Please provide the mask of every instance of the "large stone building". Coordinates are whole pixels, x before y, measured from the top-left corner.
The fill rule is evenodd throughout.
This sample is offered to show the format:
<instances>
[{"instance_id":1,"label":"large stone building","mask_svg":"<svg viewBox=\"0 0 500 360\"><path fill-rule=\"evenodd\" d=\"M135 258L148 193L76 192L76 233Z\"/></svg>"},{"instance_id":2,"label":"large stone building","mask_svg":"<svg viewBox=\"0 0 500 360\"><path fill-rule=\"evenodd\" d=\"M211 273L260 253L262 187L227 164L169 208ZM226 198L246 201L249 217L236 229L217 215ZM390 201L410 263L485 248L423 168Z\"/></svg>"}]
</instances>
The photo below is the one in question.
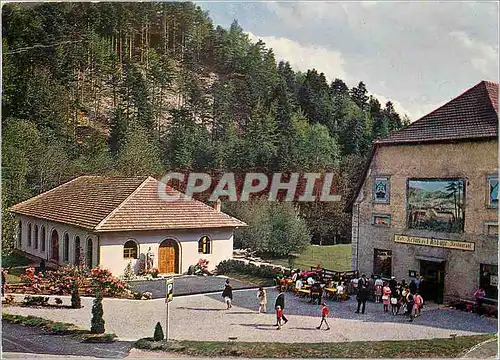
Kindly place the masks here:
<instances>
[{"instance_id":1,"label":"large stone building","mask_svg":"<svg viewBox=\"0 0 500 360\"><path fill-rule=\"evenodd\" d=\"M195 200L189 199L184 196L174 201L164 201L159 195L159 186L163 186L169 194L180 194L171 188L150 177L124 178L110 178L95 176L81 176L60 186L13 206L10 210L18 216L18 230L17 249L56 265L67 264L77 264L83 259L89 267L99 266L109 270L116 275L122 274L129 263L137 272L147 254L161 274L184 273L200 259L207 259L212 270L220 261L232 258L234 229L246 224L221 212L219 201L215 209Z\"/></svg>"},{"instance_id":2,"label":"large stone building","mask_svg":"<svg viewBox=\"0 0 500 360\"><path fill-rule=\"evenodd\" d=\"M349 206L352 216L352 269L369 274L380 275L385 278L392 276L408 281L416 274L424 277L423 298L440 301L455 298L473 298L474 290L481 286L486 289L487 297L497 299L498 205L498 84L483 81L434 111L403 129L375 142L368 162L356 193Z\"/></svg>"}]
</instances>

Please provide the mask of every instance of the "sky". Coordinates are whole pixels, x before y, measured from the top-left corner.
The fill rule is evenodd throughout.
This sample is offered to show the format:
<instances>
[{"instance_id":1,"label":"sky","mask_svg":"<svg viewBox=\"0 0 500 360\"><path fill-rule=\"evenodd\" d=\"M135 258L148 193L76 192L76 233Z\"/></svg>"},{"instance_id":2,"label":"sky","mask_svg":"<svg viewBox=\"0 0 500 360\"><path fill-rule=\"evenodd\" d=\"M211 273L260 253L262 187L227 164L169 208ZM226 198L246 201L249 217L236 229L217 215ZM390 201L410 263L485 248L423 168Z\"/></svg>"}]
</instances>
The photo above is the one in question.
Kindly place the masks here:
<instances>
[{"instance_id":1,"label":"sky","mask_svg":"<svg viewBox=\"0 0 500 360\"><path fill-rule=\"evenodd\" d=\"M340 78L351 88L363 80L370 93L384 103L390 99L400 114L406 114L413 121L435 109L483 80L498 82L499 73L499 2L398 2L394 1L344 2L198 2L202 9L207 10L214 23L227 29L235 18L253 41L261 39L274 50L277 60L288 60L295 70L305 71L310 68L323 72L329 81Z\"/></svg>"}]
</instances>

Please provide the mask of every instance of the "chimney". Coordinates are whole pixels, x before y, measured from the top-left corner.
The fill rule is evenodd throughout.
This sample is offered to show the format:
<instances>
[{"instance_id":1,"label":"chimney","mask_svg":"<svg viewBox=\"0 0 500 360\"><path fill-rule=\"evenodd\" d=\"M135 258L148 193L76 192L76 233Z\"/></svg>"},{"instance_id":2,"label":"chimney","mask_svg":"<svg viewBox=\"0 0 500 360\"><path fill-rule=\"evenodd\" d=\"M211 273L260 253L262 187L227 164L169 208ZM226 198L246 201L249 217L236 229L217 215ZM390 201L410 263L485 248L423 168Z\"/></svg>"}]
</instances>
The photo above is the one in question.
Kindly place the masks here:
<instances>
[{"instance_id":1,"label":"chimney","mask_svg":"<svg viewBox=\"0 0 500 360\"><path fill-rule=\"evenodd\" d=\"M220 199L217 199L213 206L214 208L217 212L221 212L221 203Z\"/></svg>"}]
</instances>

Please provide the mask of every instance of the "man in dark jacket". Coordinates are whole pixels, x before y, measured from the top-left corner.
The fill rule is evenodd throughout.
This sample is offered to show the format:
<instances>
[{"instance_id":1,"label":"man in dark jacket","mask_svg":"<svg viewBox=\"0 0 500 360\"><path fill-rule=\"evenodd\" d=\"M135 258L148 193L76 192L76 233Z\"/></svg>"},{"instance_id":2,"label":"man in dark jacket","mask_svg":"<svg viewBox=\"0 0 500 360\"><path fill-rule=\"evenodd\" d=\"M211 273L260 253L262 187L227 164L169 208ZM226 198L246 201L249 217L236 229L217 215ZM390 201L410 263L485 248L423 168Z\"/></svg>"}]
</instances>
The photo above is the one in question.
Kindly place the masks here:
<instances>
[{"instance_id":1,"label":"man in dark jacket","mask_svg":"<svg viewBox=\"0 0 500 360\"><path fill-rule=\"evenodd\" d=\"M283 312L282 319L284 322L285 325L288 321L284 314L285 304L285 299L284 294L280 289L280 291L275 301L275 306L276 311L278 306L279 306ZM275 326L278 326L279 322L278 317L277 315L277 321Z\"/></svg>"},{"instance_id":2,"label":"man in dark jacket","mask_svg":"<svg viewBox=\"0 0 500 360\"><path fill-rule=\"evenodd\" d=\"M222 297L223 297L226 303L227 307L227 309L230 309L232 306L232 300L233 296L232 291L232 287L230 283L229 279L227 279L225 285L225 287L222 293Z\"/></svg>"},{"instance_id":3,"label":"man in dark jacket","mask_svg":"<svg viewBox=\"0 0 500 360\"><path fill-rule=\"evenodd\" d=\"M365 312L365 308L367 299L369 294L368 293L368 281L365 274L362 274L362 277L359 279L358 284L358 288L357 299L358 301L357 310L355 313L359 314L360 308L362 304L362 314L366 313Z\"/></svg>"}]
</instances>

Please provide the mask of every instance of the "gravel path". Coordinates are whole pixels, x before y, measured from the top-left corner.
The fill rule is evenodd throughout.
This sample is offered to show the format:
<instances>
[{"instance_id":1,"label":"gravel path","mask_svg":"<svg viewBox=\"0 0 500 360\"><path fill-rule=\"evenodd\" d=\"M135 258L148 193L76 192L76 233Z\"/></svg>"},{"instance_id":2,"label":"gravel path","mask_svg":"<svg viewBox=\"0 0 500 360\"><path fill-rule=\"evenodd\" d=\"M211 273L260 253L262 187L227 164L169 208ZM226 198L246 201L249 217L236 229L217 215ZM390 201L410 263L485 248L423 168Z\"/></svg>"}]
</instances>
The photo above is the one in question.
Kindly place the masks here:
<instances>
[{"instance_id":1,"label":"gravel path","mask_svg":"<svg viewBox=\"0 0 500 360\"><path fill-rule=\"evenodd\" d=\"M352 300L343 303L329 302L331 313L330 321L331 331L315 329L319 322L319 306L313 305L290 294L286 294L285 313L290 321L278 332L274 326L275 320L274 313L258 314L256 290L234 290L233 309L226 310L220 294L197 295L174 298L170 308L170 338L181 340L226 340L230 337L235 337L239 341L288 342L332 342L425 339L443 337L448 338L450 334L467 335L481 333L496 332L496 319L484 318L457 310L436 308L424 310L423 314L412 323L407 322L403 317L383 314L381 304L367 303L366 315L354 314L356 303ZM139 338L152 336L155 324L160 321L164 327L165 311L165 304L163 299L141 301L116 299L104 299L104 318L107 332L114 332L122 340L135 340ZM4 309L7 313L38 316L57 321L69 322L85 328L90 328L92 298L82 298L83 309L63 309L8 307ZM276 294L275 289L268 289L269 311L273 305ZM67 297L61 297L66 304L71 300Z\"/></svg>"}]
</instances>

